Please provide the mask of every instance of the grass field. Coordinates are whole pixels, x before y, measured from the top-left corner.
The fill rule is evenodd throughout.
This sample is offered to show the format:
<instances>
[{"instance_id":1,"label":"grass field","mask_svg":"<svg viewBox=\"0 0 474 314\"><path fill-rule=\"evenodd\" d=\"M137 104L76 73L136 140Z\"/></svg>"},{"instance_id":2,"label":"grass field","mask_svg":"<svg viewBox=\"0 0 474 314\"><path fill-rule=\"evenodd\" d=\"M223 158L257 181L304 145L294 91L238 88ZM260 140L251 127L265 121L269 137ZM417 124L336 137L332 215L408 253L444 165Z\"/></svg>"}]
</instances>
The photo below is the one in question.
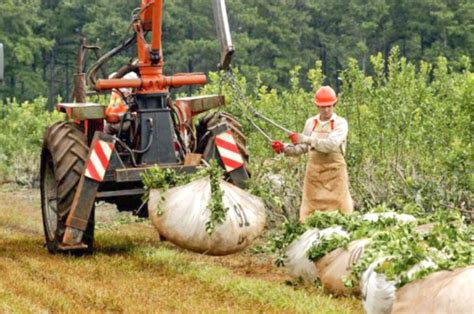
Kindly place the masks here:
<instances>
[{"instance_id":1,"label":"grass field","mask_svg":"<svg viewBox=\"0 0 474 314\"><path fill-rule=\"evenodd\" d=\"M127 312L251 312L362 313L360 301L349 298L332 298L319 289L307 286L291 286L286 283L290 278L280 269L273 266L271 258L263 254L255 254L248 251L224 257L212 257L184 251L166 242L160 243L156 232L148 221L138 221L126 213L119 213L110 205L97 206L96 252L93 256L73 257L62 255L50 255L43 246L43 234L38 190L26 190L13 186L5 186L0 189L0 312Z\"/></svg>"}]
</instances>

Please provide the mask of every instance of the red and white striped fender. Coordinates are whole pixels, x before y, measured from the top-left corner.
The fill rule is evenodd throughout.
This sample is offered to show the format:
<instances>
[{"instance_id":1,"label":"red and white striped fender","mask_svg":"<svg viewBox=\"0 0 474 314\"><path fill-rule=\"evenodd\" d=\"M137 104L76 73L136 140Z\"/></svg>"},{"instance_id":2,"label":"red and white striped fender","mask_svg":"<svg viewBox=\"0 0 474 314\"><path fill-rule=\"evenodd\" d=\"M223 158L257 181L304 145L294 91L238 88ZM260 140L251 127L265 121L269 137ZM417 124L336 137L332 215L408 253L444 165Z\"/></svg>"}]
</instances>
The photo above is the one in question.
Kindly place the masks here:
<instances>
[{"instance_id":1,"label":"red and white striped fender","mask_svg":"<svg viewBox=\"0 0 474 314\"><path fill-rule=\"evenodd\" d=\"M85 176L93 180L98 182L102 182L109 164L110 158L114 148L114 142L108 142L98 139L93 143L92 149L89 155L88 161L87 159Z\"/></svg>"},{"instance_id":2,"label":"red and white striped fender","mask_svg":"<svg viewBox=\"0 0 474 314\"><path fill-rule=\"evenodd\" d=\"M220 134L215 137L215 143L223 163L227 172L230 172L243 166L244 165L244 161L240 151L232 134L231 131L227 131Z\"/></svg>"}]
</instances>

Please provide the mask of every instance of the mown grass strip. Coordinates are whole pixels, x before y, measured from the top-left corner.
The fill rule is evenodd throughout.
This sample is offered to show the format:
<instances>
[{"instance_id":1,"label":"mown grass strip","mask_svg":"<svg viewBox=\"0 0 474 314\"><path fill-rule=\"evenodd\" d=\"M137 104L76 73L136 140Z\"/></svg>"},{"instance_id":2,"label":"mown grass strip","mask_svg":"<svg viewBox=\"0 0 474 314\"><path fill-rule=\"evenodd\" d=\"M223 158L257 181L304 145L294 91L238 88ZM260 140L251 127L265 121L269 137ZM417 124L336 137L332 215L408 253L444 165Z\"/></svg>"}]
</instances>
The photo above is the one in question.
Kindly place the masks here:
<instances>
[{"instance_id":1,"label":"mown grass strip","mask_svg":"<svg viewBox=\"0 0 474 314\"><path fill-rule=\"evenodd\" d=\"M169 244L159 242L155 230L147 223L137 223L115 226L106 230L98 230L96 240L97 250L95 255L80 258L61 255L50 255L43 246L39 215L33 215L33 221L26 225L21 222L40 209L30 208L28 202L20 202L19 207L25 207L26 211L17 209L4 211L0 205L0 241L0 312L66 312L72 309L89 312L134 312L245 312L356 313L361 312L360 301L345 298L334 299L317 289L295 289L278 280L267 281L251 278L254 274L238 275L233 268L218 266L220 262L228 263L232 259L238 263L248 258L241 254L216 259L181 250Z\"/></svg>"},{"instance_id":2,"label":"mown grass strip","mask_svg":"<svg viewBox=\"0 0 474 314\"><path fill-rule=\"evenodd\" d=\"M214 290L225 293L229 293L234 297L246 301L253 302L263 305L270 306L274 309L296 312L341 313L352 313L360 311L357 301L351 302L342 302L329 296L315 295L294 289L277 283L236 276L232 272L227 269L198 262L190 261L188 254L179 253L163 247L158 248L152 247L139 247L132 253L139 259L143 259L147 267L155 267L158 265L165 268L168 273L178 274L191 280L195 280L204 283Z\"/></svg>"},{"instance_id":3,"label":"mown grass strip","mask_svg":"<svg viewBox=\"0 0 474 314\"><path fill-rule=\"evenodd\" d=\"M67 312L71 309L81 312L137 312L196 312L252 312L253 305L234 300L231 295L214 291L204 283L188 279L178 274L169 273L165 267L144 267L144 262L130 251L118 254L106 254L99 252L95 255L81 258L58 255L51 255L41 248L40 241L25 237L16 237L7 241L0 241L6 247L5 254L0 256L0 267L3 275L0 279L0 286L12 293L8 295L0 293L0 312L29 312L34 313L43 311L60 312ZM260 306L256 311L261 312L269 308ZM22 304L28 304L27 310Z\"/></svg>"}]
</instances>

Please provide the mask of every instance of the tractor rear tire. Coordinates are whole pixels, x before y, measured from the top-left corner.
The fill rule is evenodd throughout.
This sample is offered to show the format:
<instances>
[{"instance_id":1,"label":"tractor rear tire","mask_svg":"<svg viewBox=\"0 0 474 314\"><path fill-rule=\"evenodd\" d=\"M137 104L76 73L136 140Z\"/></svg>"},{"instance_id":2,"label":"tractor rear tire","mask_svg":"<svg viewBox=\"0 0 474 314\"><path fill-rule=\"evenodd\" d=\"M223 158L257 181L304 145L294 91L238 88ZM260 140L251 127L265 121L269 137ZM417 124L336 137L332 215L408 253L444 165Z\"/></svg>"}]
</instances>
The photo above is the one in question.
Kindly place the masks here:
<instances>
[{"instance_id":1,"label":"tractor rear tire","mask_svg":"<svg viewBox=\"0 0 474 314\"><path fill-rule=\"evenodd\" d=\"M81 177L84 169L89 149L87 142L87 138L76 126L66 122L60 122L52 125L46 129L41 156L40 179L43 225L45 233L46 246L49 252L54 254L61 250L59 247L62 242L66 227L65 224ZM76 255L90 254L93 252L95 213L95 205L91 213L86 231L83 236L83 243L87 245L87 249L71 250L70 253Z\"/></svg>"}]
</instances>

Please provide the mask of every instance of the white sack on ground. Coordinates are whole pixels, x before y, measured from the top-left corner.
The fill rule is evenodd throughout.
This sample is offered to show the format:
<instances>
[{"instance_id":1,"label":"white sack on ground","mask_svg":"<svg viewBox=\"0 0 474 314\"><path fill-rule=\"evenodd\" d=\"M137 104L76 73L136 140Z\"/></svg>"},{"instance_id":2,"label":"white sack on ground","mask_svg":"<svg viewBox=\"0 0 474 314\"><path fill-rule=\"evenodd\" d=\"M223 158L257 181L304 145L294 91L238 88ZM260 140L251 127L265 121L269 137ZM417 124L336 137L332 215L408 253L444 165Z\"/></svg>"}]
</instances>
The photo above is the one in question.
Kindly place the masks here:
<instances>
[{"instance_id":1,"label":"white sack on ground","mask_svg":"<svg viewBox=\"0 0 474 314\"><path fill-rule=\"evenodd\" d=\"M151 191L148 205L150 218L160 234L169 241L181 247L192 251L214 255L224 255L234 253L246 247L254 241L263 231L265 223L265 208L263 202L257 197L224 181L220 180L220 188L223 192L223 206L228 209L225 222L216 225L210 237L206 231L206 224L210 219L211 212L208 208L211 197L210 179L206 177L192 182L188 184L170 189L164 193L165 200L160 204L161 193L155 190ZM158 206L163 210L163 214L159 216L155 213Z\"/></svg>"},{"instance_id":2,"label":"white sack on ground","mask_svg":"<svg viewBox=\"0 0 474 314\"><path fill-rule=\"evenodd\" d=\"M417 280L402 287L396 293L392 313L422 313L439 314L443 313L470 314L474 313L474 265L464 268L451 271L442 271L431 274L423 279Z\"/></svg>"},{"instance_id":3,"label":"white sack on ground","mask_svg":"<svg viewBox=\"0 0 474 314\"><path fill-rule=\"evenodd\" d=\"M343 237L349 237L349 233L346 231L340 226L333 226L335 227L331 227L324 229L323 228L320 232L320 237L322 238L326 238L331 236L336 235Z\"/></svg>"},{"instance_id":4,"label":"white sack on ground","mask_svg":"<svg viewBox=\"0 0 474 314\"><path fill-rule=\"evenodd\" d=\"M361 279L361 289L364 308L367 314L387 314L391 312L395 296L396 288L394 283L387 280L385 274L377 273L375 270L380 264L384 262L386 258L381 258L370 265L363 273Z\"/></svg>"},{"instance_id":5,"label":"white sack on ground","mask_svg":"<svg viewBox=\"0 0 474 314\"><path fill-rule=\"evenodd\" d=\"M300 277L310 282L316 280L318 276L314 263L309 260L307 253L313 244L319 240L320 234L320 230L316 228L314 229L309 229L304 233L296 240L291 243L286 250L286 254L285 265L288 269L290 275L297 278Z\"/></svg>"},{"instance_id":6,"label":"white sack on ground","mask_svg":"<svg viewBox=\"0 0 474 314\"><path fill-rule=\"evenodd\" d=\"M364 308L368 314L387 314L391 313L396 299L396 292L398 295L395 285L401 279L397 279L396 282L388 281L385 275L377 273L375 269L389 257L385 257L378 260L371 264L368 269L364 273L361 281L363 292L363 300ZM430 258L423 260L410 268L406 273L407 277L411 279L419 272L429 268L435 269L439 267Z\"/></svg>"},{"instance_id":7,"label":"white sack on ground","mask_svg":"<svg viewBox=\"0 0 474 314\"><path fill-rule=\"evenodd\" d=\"M365 246L370 243L370 239L360 239L350 243L347 249L341 248L334 250L315 262L316 269L320 279L321 283L326 290L332 294L339 296L342 295L357 294L360 292L358 287L348 288L344 286L343 278L347 278L350 279L353 265L360 259L363 254Z\"/></svg>"},{"instance_id":8,"label":"white sack on ground","mask_svg":"<svg viewBox=\"0 0 474 314\"><path fill-rule=\"evenodd\" d=\"M336 226L320 230L316 228L308 230L296 240L289 245L286 251L286 255L285 264L290 275L297 278L300 277L308 281L313 281L317 279L319 275L316 270L315 264L308 258L308 250L313 246L318 246L322 238L323 239L333 235L337 235L345 237L349 236L347 232L340 226Z\"/></svg>"},{"instance_id":9,"label":"white sack on ground","mask_svg":"<svg viewBox=\"0 0 474 314\"><path fill-rule=\"evenodd\" d=\"M403 223L409 223L416 222L416 218L414 216L407 214L400 214L393 212L384 212L382 213L368 213L363 215L362 218L363 220L371 222L377 222L379 218L392 218L397 220L398 222Z\"/></svg>"}]
</instances>

